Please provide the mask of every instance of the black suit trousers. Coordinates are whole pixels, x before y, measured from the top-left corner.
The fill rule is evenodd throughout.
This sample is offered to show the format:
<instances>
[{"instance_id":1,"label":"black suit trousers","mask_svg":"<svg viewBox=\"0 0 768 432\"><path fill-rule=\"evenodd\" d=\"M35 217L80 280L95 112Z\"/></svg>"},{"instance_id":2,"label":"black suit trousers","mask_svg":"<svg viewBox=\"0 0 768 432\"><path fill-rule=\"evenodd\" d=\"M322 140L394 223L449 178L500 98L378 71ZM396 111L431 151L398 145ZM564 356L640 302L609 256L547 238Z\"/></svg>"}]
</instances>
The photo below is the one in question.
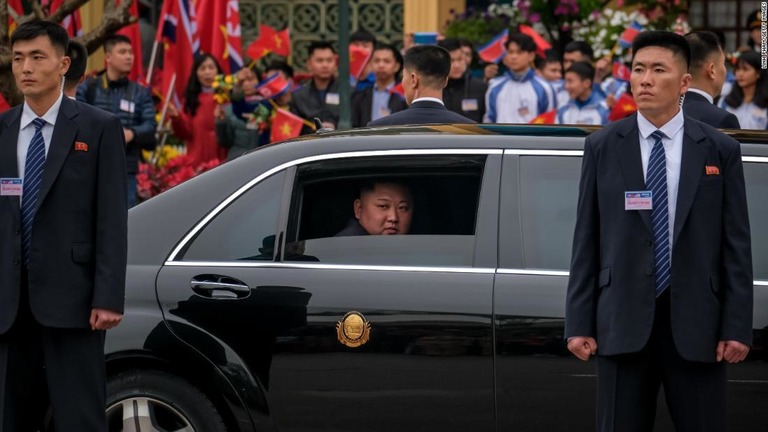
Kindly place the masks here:
<instances>
[{"instance_id":1,"label":"black suit trousers","mask_svg":"<svg viewBox=\"0 0 768 432\"><path fill-rule=\"evenodd\" d=\"M726 371L724 363L710 363L686 361L677 352L672 335L670 321L670 288L657 299L653 329L648 344L640 351L636 353L597 357L598 380L597 427L598 432L648 432L653 431L659 387L663 387L666 401L676 432L725 432L725 409Z\"/></svg>"},{"instance_id":2,"label":"black suit trousers","mask_svg":"<svg viewBox=\"0 0 768 432\"><path fill-rule=\"evenodd\" d=\"M42 326L34 319L29 306L26 271L23 271L21 297L19 314L11 329L0 337L0 432L32 432L43 429L50 402L53 424L56 431L107 432L107 425L105 412L106 398L106 385L104 357L104 342L105 332L82 328L74 329L51 328Z\"/></svg>"}]
</instances>

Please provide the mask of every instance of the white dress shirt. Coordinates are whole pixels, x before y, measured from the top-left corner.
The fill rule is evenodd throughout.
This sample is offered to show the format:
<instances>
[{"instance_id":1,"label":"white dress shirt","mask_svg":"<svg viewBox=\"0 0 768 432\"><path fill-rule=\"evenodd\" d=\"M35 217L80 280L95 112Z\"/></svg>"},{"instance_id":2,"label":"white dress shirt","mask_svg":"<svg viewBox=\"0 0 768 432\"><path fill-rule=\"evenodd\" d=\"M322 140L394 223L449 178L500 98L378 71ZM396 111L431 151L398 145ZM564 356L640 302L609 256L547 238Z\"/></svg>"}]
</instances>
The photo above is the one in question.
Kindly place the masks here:
<instances>
[{"instance_id":1,"label":"white dress shirt","mask_svg":"<svg viewBox=\"0 0 768 432\"><path fill-rule=\"evenodd\" d=\"M681 166L684 130L684 116L682 108L674 117L660 128L656 127L639 112L637 118L640 135L640 148L644 178L647 178L647 169L651 151L656 141L650 135L658 129L666 136L661 140L665 150L668 197L669 231L670 253L671 255L678 192Z\"/></svg>"},{"instance_id":2,"label":"white dress shirt","mask_svg":"<svg viewBox=\"0 0 768 432\"><path fill-rule=\"evenodd\" d=\"M430 97L419 97L421 98L414 99L411 104L421 101L428 101L440 103L442 105L444 105L444 103L441 99Z\"/></svg>"},{"instance_id":3,"label":"white dress shirt","mask_svg":"<svg viewBox=\"0 0 768 432\"><path fill-rule=\"evenodd\" d=\"M24 102L20 122L20 128L17 143L17 162L19 177L24 178L26 159L29 146L35 134L35 127L32 122L39 116ZM46 157L47 157L50 146L55 123L60 109L63 93L62 93L55 102L41 118L46 121L42 128L42 132L44 140Z\"/></svg>"}]
</instances>

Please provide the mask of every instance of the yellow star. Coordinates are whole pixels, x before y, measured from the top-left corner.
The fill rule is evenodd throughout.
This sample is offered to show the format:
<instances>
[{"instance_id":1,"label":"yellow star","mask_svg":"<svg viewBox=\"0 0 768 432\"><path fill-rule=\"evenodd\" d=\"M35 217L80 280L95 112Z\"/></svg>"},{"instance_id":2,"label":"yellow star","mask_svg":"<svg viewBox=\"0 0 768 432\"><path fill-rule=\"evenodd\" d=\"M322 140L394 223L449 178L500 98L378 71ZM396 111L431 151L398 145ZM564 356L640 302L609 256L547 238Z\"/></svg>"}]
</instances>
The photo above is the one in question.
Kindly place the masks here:
<instances>
[{"instance_id":1,"label":"yellow star","mask_svg":"<svg viewBox=\"0 0 768 432\"><path fill-rule=\"evenodd\" d=\"M282 39L277 35L274 36L274 41L277 48L281 48L282 43Z\"/></svg>"},{"instance_id":2,"label":"yellow star","mask_svg":"<svg viewBox=\"0 0 768 432\"><path fill-rule=\"evenodd\" d=\"M282 137L286 138L290 137L292 131L290 126L288 123L284 123L280 126L280 130Z\"/></svg>"}]
</instances>

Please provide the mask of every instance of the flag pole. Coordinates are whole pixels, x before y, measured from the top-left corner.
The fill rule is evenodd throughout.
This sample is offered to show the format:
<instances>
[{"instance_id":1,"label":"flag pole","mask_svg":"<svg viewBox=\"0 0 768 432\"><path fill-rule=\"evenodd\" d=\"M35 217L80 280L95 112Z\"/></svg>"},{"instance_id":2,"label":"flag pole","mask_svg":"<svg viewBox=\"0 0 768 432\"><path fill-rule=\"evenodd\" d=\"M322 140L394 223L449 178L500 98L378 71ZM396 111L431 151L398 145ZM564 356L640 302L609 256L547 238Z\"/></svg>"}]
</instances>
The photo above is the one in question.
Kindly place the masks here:
<instances>
[{"instance_id":1,"label":"flag pole","mask_svg":"<svg viewBox=\"0 0 768 432\"><path fill-rule=\"evenodd\" d=\"M166 95L161 113L161 117L156 130L156 139L158 142L153 153L151 161L155 165L160 155L162 152L162 148L166 140L169 133L168 128L163 127L165 126L168 108L174 93L176 78L176 73L173 73L170 84Z\"/></svg>"},{"instance_id":2,"label":"flag pole","mask_svg":"<svg viewBox=\"0 0 768 432\"><path fill-rule=\"evenodd\" d=\"M146 83L148 86L151 85L153 72L159 43L156 39L154 42L148 67L148 71L146 77Z\"/></svg>"}]
</instances>

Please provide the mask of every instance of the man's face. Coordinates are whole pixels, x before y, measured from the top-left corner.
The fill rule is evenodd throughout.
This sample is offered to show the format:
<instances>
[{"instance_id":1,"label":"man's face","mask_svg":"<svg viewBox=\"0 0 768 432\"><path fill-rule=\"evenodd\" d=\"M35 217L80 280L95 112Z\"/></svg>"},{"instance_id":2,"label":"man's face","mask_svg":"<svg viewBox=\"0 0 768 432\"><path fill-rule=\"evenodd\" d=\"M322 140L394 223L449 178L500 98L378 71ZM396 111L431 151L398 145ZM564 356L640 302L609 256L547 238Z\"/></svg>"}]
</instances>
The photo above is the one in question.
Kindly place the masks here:
<instances>
[{"instance_id":1,"label":"man's face","mask_svg":"<svg viewBox=\"0 0 768 432\"><path fill-rule=\"evenodd\" d=\"M325 80L331 79L335 75L336 69L336 56L331 49L323 48L325 49L316 49L312 54L307 61L307 68L313 78Z\"/></svg>"},{"instance_id":2,"label":"man's face","mask_svg":"<svg viewBox=\"0 0 768 432\"><path fill-rule=\"evenodd\" d=\"M355 216L363 228L371 235L384 235L405 234L409 232L412 219L412 200L409 192L403 186L389 183L377 183L372 192L365 192L354 203Z\"/></svg>"},{"instance_id":3,"label":"man's face","mask_svg":"<svg viewBox=\"0 0 768 432\"><path fill-rule=\"evenodd\" d=\"M246 96L250 96L256 94L256 89L255 89L259 82L255 74L250 68L244 68L237 72L237 85L242 88L243 92Z\"/></svg>"},{"instance_id":4,"label":"man's face","mask_svg":"<svg viewBox=\"0 0 768 432\"><path fill-rule=\"evenodd\" d=\"M461 49L462 52L467 66L468 67L471 65L473 54L472 48L468 46L462 46Z\"/></svg>"},{"instance_id":5,"label":"man's face","mask_svg":"<svg viewBox=\"0 0 768 432\"><path fill-rule=\"evenodd\" d=\"M546 80L550 82L559 81L562 77L562 73L561 66L560 62L556 61L554 62L547 62L541 72L542 77Z\"/></svg>"},{"instance_id":6,"label":"man's face","mask_svg":"<svg viewBox=\"0 0 768 432\"><path fill-rule=\"evenodd\" d=\"M583 79L575 72L566 72L564 82L565 88L571 99L585 100L589 95L591 90L592 84L591 80Z\"/></svg>"},{"instance_id":7,"label":"man's face","mask_svg":"<svg viewBox=\"0 0 768 432\"><path fill-rule=\"evenodd\" d=\"M454 79L459 79L463 77L466 71L467 67L466 59L462 49L458 49L450 52L451 62L451 66L449 74L449 78Z\"/></svg>"},{"instance_id":8,"label":"man's face","mask_svg":"<svg viewBox=\"0 0 768 432\"><path fill-rule=\"evenodd\" d=\"M590 59L586 59L580 51L575 51L571 52L566 52L563 57L563 69L567 70L572 64L576 62L585 61L589 62Z\"/></svg>"},{"instance_id":9,"label":"man's face","mask_svg":"<svg viewBox=\"0 0 768 432\"><path fill-rule=\"evenodd\" d=\"M369 41L354 41L349 44L352 46L354 46L362 48L369 52L373 50L374 48L374 43Z\"/></svg>"},{"instance_id":10,"label":"man's face","mask_svg":"<svg viewBox=\"0 0 768 432\"><path fill-rule=\"evenodd\" d=\"M371 63L377 80L387 82L393 80L400 66L400 65L396 60L394 55L389 49L381 49L373 52Z\"/></svg>"},{"instance_id":11,"label":"man's face","mask_svg":"<svg viewBox=\"0 0 768 432\"><path fill-rule=\"evenodd\" d=\"M503 60L503 62L508 69L515 73L520 73L526 71L529 67L535 56L535 52L531 52L523 51L517 43L512 42L508 44L507 52Z\"/></svg>"},{"instance_id":12,"label":"man's face","mask_svg":"<svg viewBox=\"0 0 768 432\"><path fill-rule=\"evenodd\" d=\"M111 50L105 53L105 61L108 69L121 74L126 74L131 71L134 63L134 53L131 45L123 42L119 42L112 47Z\"/></svg>"},{"instance_id":13,"label":"man's face","mask_svg":"<svg viewBox=\"0 0 768 432\"><path fill-rule=\"evenodd\" d=\"M46 36L39 36L35 39L18 41L12 47L13 52L12 69L17 86L26 99L35 99L58 94L61 85L62 77L68 69L70 64L70 59L53 46L50 39Z\"/></svg>"},{"instance_id":14,"label":"man's face","mask_svg":"<svg viewBox=\"0 0 768 432\"><path fill-rule=\"evenodd\" d=\"M646 117L651 116L672 117L678 112L680 96L688 90L691 78L682 59L675 56L671 50L654 46L650 46L641 49L636 53L632 63L632 69L630 77L630 83L633 95L639 111Z\"/></svg>"}]
</instances>

